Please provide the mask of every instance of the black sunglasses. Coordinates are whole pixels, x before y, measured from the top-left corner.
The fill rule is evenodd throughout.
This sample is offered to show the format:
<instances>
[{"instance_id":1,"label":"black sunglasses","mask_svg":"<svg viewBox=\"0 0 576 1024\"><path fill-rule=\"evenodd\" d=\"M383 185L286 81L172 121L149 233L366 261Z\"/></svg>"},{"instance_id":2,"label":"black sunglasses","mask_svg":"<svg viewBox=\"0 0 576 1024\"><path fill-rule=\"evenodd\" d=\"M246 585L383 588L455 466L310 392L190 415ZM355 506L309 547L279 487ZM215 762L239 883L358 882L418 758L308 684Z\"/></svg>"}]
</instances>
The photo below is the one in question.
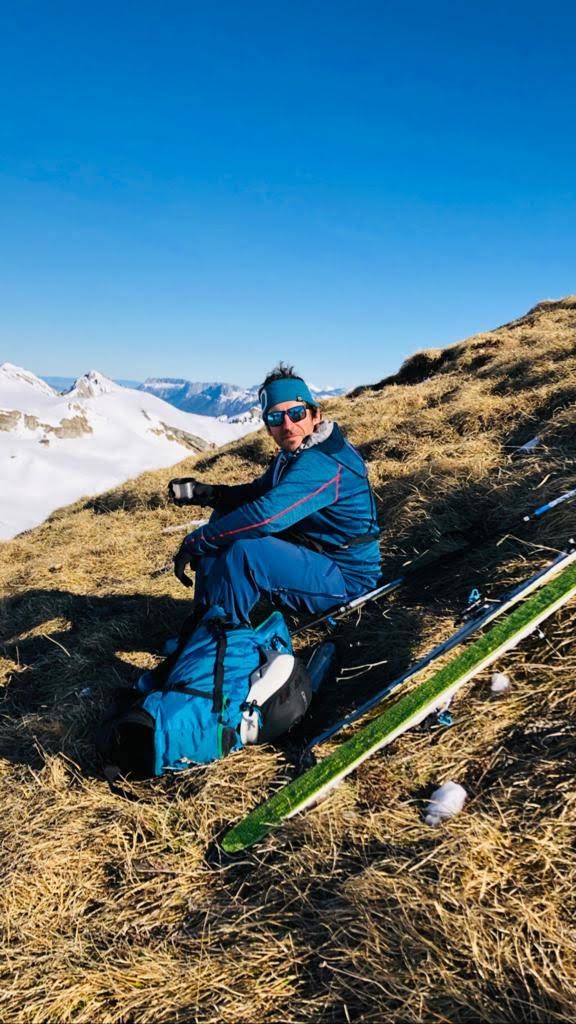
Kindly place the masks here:
<instances>
[{"instance_id":1,"label":"black sunglasses","mask_svg":"<svg viewBox=\"0 0 576 1024\"><path fill-rule=\"evenodd\" d=\"M296 405L286 410L276 410L266 413L264 417L265 421L268 426L275 427L282 425L285 416L287 415L291 421L295 423L304 419L308 408L304 405Z\"/></svg>"}]
</instances>

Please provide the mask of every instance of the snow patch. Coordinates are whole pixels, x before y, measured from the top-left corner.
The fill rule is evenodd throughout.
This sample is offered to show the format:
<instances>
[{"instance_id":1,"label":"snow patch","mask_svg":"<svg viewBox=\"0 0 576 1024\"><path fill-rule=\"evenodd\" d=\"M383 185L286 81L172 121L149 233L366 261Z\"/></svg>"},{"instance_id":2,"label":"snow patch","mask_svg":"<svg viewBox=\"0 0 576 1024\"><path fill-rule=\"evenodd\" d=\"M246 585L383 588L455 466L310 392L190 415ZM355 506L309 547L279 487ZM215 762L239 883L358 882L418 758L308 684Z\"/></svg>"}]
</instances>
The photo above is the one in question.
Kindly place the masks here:
<instances>
[{"instance_id":1,"label":"snow patch","mask_svg":"<svg viewBox=\"0 0 576 1024\"><path fill-rule=\"evenodd\" d=\"M428 805L425 817L425 823L432 826L437 826L443 821L453 817L462 811L467 797L467 792L461 785L449 780L433 792Z\"/></svg>"},{"instance_id":2,"label":"snow patch","mask_svg":"<svg viewBox=\"0 0 576 1024\"><path fill-rule=\"evenodd\" d=\"M493 672L491 679L491 692L498 695L505 693L511 688L511 680L509 674L498 672Z\"/></svg>"},{"instance_id":3,"label":"snow patch","mask_svg":"<svg viewBox=\"0 0 576 1024\"><path fill-rule=\"evenodd\" d=\"M24 390L30 390L50 397L54 397L56 393L47 383L32 373L18 366L9 362L5 362L0 365L0 396L12 392L18 393Z\"/></svg>"}]
</instances>

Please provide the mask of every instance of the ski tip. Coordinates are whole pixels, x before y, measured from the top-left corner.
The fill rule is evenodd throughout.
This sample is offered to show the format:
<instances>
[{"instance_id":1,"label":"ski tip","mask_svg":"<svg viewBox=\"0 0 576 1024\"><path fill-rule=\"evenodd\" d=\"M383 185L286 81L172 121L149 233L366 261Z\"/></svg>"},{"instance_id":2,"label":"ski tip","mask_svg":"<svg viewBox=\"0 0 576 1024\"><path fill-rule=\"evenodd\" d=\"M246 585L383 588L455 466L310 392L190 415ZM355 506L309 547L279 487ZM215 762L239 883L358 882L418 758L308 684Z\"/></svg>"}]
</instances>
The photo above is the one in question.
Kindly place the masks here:
<instances>
[{"instance_id":1,"label":"ski tip","mask_svg":"<svg viewBox=\"0 0 576 1024\"><path fill-rule=\"evenodd\" d=\"M231 830L231 832L226 834L221 842L221 850L228 855L233 855L243 851L246 848L244 844L238 837L234 835L234 830Z\"/></svg>"},{"instance_id":2,"label":"ski tip","mask_svg":"<svg viewBox=\"0 0 576 1024\"><path fill-rule=\"evenodd\" d=\"M250 824L246 821L242 821L227 832L222 839L220 845L223 852L229 855L240 853L265 838L271 829L273 825L258 825Z\"/></svg>"}]
</instances>

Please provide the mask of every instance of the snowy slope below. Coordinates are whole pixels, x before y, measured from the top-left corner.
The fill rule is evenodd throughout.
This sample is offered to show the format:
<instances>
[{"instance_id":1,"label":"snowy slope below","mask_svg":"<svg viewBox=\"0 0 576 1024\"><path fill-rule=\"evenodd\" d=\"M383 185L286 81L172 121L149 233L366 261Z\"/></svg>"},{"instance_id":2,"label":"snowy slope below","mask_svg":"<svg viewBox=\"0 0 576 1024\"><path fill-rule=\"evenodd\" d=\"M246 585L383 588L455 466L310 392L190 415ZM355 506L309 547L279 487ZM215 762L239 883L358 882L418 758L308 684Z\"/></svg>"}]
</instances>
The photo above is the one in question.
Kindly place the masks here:
<instances>
[{"instance_id":1,"label":"snowy slope below","mask_svg":"<svg viewBox=\"0 0 576 1024\"><path fill-rule=\"evenodd\" d=\"M81 377L65 395L58 394L45 382L19 367L4 362L0 367L0 468L2 483L0 494L0 539L7 539L42 522L52 511L83 496L98 494L146 470L172 465L192 452L223 444L255 429L255 423L225 423L211 418L182 412L153 395L121 387L95 371Z\"/></svg>"}]
</instances>

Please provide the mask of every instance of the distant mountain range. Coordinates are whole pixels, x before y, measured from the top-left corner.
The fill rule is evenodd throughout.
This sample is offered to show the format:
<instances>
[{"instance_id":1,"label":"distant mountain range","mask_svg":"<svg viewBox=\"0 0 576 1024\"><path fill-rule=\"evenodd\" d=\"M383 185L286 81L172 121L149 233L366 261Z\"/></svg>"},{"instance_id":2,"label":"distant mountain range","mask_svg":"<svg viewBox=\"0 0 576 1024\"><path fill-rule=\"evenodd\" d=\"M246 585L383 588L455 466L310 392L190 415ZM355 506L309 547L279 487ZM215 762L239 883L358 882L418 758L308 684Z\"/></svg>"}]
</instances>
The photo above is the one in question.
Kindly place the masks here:
<instances>
[{"instance_id":1,"label":"distant mountain range","mask_svg":"<svg viewBox=\"0 0 576 1024\"><path fill-rule=\"evenodd\" d=\"M231 384L216 382L194 382L184 379L162 378L147 378L140 388L148 393L153 394L183 411L217 417L224 416L231 418L245 414L258 407L257 386L245 388Z\"/></svg>"},{"instance_id":2,"label":"distant mountain range","mask_svg":"<svg viewBox=\"0 0 576 1024\"><path fill-rule=\"evenodd\" d=\"M242 422L259 418L258 385L245 387L221 382L195 382L181 378L157 378L149 377L143 383L127 380L116 380L116 384L152 394L184 412ZM70 377L46 376L41 378L57 391L64 393L75 385L75 379ZM347 389L336 387L320 387L311 384L309 388L319 401L344 394Z\"/></svg>"},{"instance_id":3,"label":"distant mountain range","mask_svg":"<svg viewBox=\"0 0 576 1024\"><path fill-rule=\"evenodd\" d=\"M91 371L76 380L63 394L29 371L9 363L0 364L0 467L2 478L0 493L0 539L10 537L39 523L55 509L87 495L94 495L115 486L145 470L170 466L192 453L223 444L257 428L262 422L231 423L179 410L152 394L121 386L96 371Z\"/></svg>"},{"instance_id":4,"label":"distant mountain range","mask_svg":"<svg viewBox=\"0 0 576 1024\"><path fill-rule=\"evenodd\" d=\"M218 382L194 382L184 379L162 378L148 378L139 388L168 402L183 411L209 416L222 417L232 420L248 416L255 410L255 416L259 416L258 386L241 387L233 384ZM310 384L310 389L319 401L331 397L343 394L346 389L329 387L321 388Z\"/></svg>"}]
</instances>

